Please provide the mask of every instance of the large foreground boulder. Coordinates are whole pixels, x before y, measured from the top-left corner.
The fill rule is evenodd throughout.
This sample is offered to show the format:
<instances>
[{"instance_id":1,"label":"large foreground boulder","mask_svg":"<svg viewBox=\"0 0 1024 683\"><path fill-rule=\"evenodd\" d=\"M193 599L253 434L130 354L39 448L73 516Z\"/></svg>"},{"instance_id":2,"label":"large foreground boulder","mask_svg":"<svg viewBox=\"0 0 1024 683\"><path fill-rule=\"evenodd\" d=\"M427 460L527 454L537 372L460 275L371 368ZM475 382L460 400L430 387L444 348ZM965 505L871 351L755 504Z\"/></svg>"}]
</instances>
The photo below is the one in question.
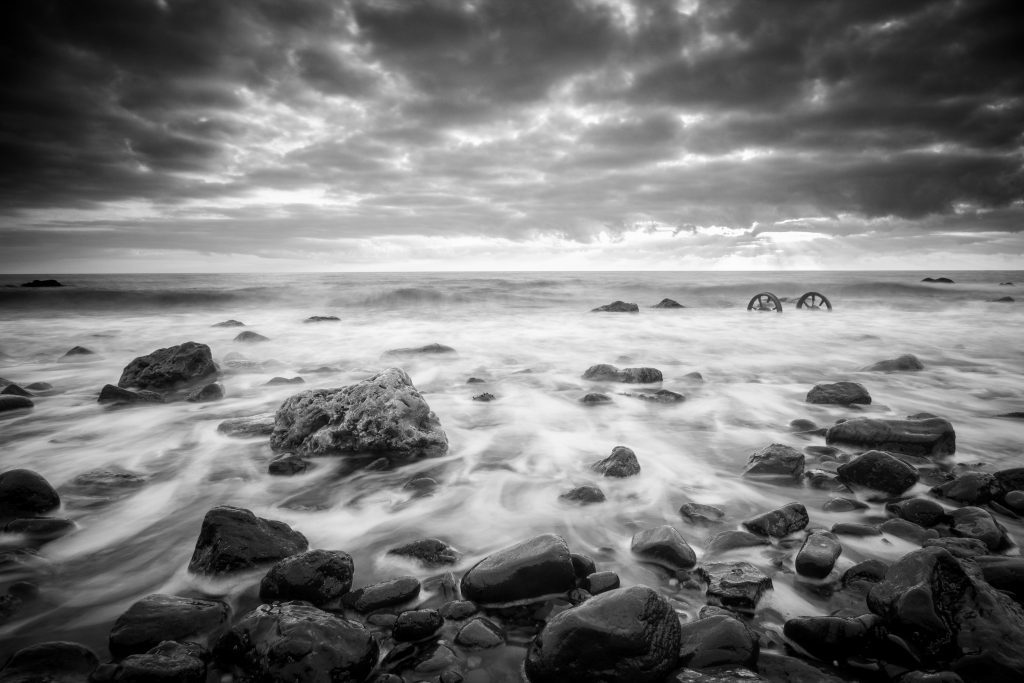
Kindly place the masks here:
<instances>
[{"instance_id":1,"label":"large foreground boulder","mask_svg":"<svg viewBox=\"0 0 1024 683\"><path fill-rule=\"evenodd\" d=\"M83 645L77 643L62 641L51 641L31 645L15 652L0 670L0 683L86 683L99 665L99 661L95 653Z\"/></svg>"},{"instance_id":2,"label":"large foreground boulder","mask_svg":"<svg viewBox=\"0 0 1024 683\"><path fill-rule=\"evenodd\" d=\"M366 681L377 662L379 647L371 634L360 623L339 617L302 602L286 602L260 606L242 618L219 642L214 652L215 659L222 668L233 673L237 681L301 681L305 683L341 683Z\"/></svg>"},{"instance_id":3,"label":"large foreground boulder","mask_svg":"<svg viewBox=\"0 0 1024 683\"><path fill-rule=\"evenodd\" d=\"M873 587L868 595L868 607L884 619L889 631L901 637L921 659L931 666L947 667L967 681L999 681L1024 680L1024 611L1008 597L984 581L976 564L959 561L944 548L930 547L909 553L891 566L882 582Z\"/></svg>"},{"instance_id":4,"label":"large foreground boulder","mask_svg":"<svg viewBox=\"0 0 1024 683\"><path fill-rule=\"evenodd\" d=\"M60 506L60 499L58 493L46 479L36 472L26 469L13 469L0 474L0 518L9 517L33 517L52 511Z\"/></svg>"},{"instance_id":5,"label":"large foreground boulder","mask_svg":"<svg viewBox=\"0 0 1024 683\"><path fill-rule=\"evenodd\" d=\"M118 386L124 388L132 387L160 391L170 390L195 383L203 379L216 376L219 371L212 358L211 350L207 345L189 341L182 344L156 350L150 354L136 358L124 368Z\"/></svg>"},{"instance_id":6,"label":"large foreground boulder","mask_svg":"<svg viewBox=\"0 0 1024 683\"><path fill-rule=\"evenodd\" d=\"M949 421L938 417L916 420L890 420L864 417L851 419L835 424L826 431L826 444L840 443L910 455L933 456L949 455L955 452L955 432Z\"/></svg>"},{"instance_id":7,"label":"large foreground boulder","mask_svg":"<svg viewBox=\"0 0 1024 683\"><path fill-rule=\"evenodd\" d=\"M483 604L502 604L527 601L572 590L575 585L575 576L569 550L564 539L553 534L543 534L499 550L485 558L468 570L461 580L461 587L464 598Z\"/></svg>"},{"instance_id":8,"label":"large foreground boulder","mask_svg":"<svg viewBox=\"0 0 1024 683\"><path fill-rule=\"evenodd\" d=\"M364 381L338 389L310 390L292 396L283 403L277 412L270 444L275 449L316 455L329 454L364 454L377 453L401 459L441 456L447 451L448 441L437 417L414 386L408 374L400 368L389 368Z\"/></svg>"},{"instance_id":9,"label":"large foreground boulder","mask_svg":"<svg viewBox=\"0 0 1024 683\"><path fill-rule=\"evenodd\" d=\"M806 402L813 404L830 404L845 405L862 404L866 405L871 404L871 398L865 387L858 383L844 381L830 384L817 384L807 393Z\"/></svg>"},{"instance_id":10,"label":"large foreground boulder","mask_svg":"<svg viewBox=\"0 0 1024 683\"><path fill-rule=\"evenodd\" d=\"M129 655L145 653L165 640L189 641L203 644L215 642L228 623L229 607L223 602L152 593L135 603L117 619L109 636L109 649L114 659L120 659Z\"/></svg>"},{"instance_id":11,"label":"large foreground boulder","mask_svg":"<svg viewBox=\"0 0 1024 683\"><path fill-rule=\"evenodd\" d=\"M306 550L309 546L306 538L283 522L259 518L249 510L228 506L218 506L206 513L188 571L201 574L220 574L249 569L274 562Z\"/></svg>"},{"instance_id":12,"label":"large foreground boulder","mask_svg":"<svg viewBox=\"0 0 1024 683\"><path fill-rule=\"evenodd\" d=\"M524 670L531 683L661 683L676 666L680 645L680 627L678 618L668 601L656 591L644 586L635 586L605 592L551 618L529 647Z\"/></svg>"}]
</instances>

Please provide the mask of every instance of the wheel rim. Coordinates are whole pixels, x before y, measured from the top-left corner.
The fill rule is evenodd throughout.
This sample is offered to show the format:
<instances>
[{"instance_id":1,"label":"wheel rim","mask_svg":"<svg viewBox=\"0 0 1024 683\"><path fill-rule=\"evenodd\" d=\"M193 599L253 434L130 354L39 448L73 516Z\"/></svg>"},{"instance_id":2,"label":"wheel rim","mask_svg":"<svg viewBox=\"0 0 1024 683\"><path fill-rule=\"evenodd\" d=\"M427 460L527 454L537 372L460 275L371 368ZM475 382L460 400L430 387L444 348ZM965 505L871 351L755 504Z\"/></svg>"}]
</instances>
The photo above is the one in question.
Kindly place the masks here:
<instances>
[{"instance_id":1,"label":"wheel rim","mask_svg":"<svg viewBox=\"0 0 1024 683\"><path fill-rule=\"evenodd\" d=\"M748 304L747 310L767 311L781 313L782 309L781 301L773 294L769 292L762 292L754 295Z\"/></svg>"},{"instance_id":2,"label":"wheel rim","mask_svg":"<svg viewBox=\"0 0 1024 683\"><path fill-rule=\"evenodd\" d=\"M797 308L801 309L805 308L809 310L822 310L822 306L828 311L832 311L832 306L829 300L823 295L817 292L808 292L801 296L797 303Z\"/></svg>"}]
</instances>

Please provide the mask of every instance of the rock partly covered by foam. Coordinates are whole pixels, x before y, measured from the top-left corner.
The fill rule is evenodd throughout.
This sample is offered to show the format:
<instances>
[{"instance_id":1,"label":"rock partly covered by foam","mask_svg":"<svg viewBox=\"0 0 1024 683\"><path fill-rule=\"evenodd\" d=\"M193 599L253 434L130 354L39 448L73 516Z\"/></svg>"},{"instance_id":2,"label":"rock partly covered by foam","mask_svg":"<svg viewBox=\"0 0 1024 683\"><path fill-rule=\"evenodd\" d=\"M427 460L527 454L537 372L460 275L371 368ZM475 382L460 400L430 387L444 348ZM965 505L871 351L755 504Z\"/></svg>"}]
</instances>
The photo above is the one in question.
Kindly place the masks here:
<instances>
[{"instance_id":1,"label":"rock partly covered by foam","mask_svg":"<svg viewBox=\"0 0 1024 683\"><path fill-rule=\"evenodd\" d=\"M923 363L915 356L911 354L905 354L895 358L879 361L863 369L864 371L883 372L916 371L924 369Z\"/></svg>"},{"instance_id":2,"label":"rock partly covered by foam","mask_svg":"<svg viewBox=\"0 0 1024 683\"><path fill-rule=\"evenodd\" d=\"M826 431L826 444L838 443L911 455L938 456L955 453L955 432L950 422L938 417L914 420L892 420L863 417L851 419L835 424Z\"/></svg>"},{"instance_id":3,"label":"rock partly covered by foam","mask_svg":"<svg viewBox=\"0 0 1024 683\"><path fill-rule=\"evenodd\" d=\"M364 381L338 389L309 390L292 396L283 403L277 412L270 444L276 450L287 450L310 454L358 454L377 453L401 459L440 456L447 451L448 441L438 419L403 369L389 368Z\"/></svg>"},{"instance_id":4,"label":"rock partly covered by foam","mask_svg":"<svg viewBox=\"0 0 1024 683\"><path fill-rule=\"evenodd\" d=\"M660 309L679 309L686 307L684 305L680 304L674 300L667 298L663 298L659 303L654 305L653 308Z\"/></svg>"},{"instance_id":5,"label":"rock partly covered by foam","mask_svg":"<svg viewBox=\"0 0 1024 683\"><path fill-rule=\"evenodd\" d=\"M228 506L218 506L206 513L189 567L189 571L202 574L220 574L249 569L274 562L306 550L309 545L305 537L283 522L259 518L249 510Z\"/></svg>"},{"instance_id":6,"label":"rock partly covered by foam","mask_svg":"<svg viewBox=\"0 0 1024 683\"><path fill-rule=\"evenodd\" d=\"M221 667L235 675L235 680L258 681L300 681L307 683L361 682L367 680L377 662L379 647L371 634L360 623L339 617L302 602L285 602L260 606L243 617L219 642L214 652L215 659Z\"/></svg>"},{"instance_id":7,"label":"rock partly covered by foam","mask_svg":"<svg viewBox=\"0 0 1024 683\"><path fill-rule=\"evenodd\" d=\"M524 601L569 591L575 587L575 575L569 550L564 539L553 534L543 534L499 550L486 557L467 571L460 582L464 598L483 604L498 604Z\"/></svg>"},{"instance_id":8,"label":"rock partly covered by foam","mask_svg":"<svg viewBox=\"0 0 1024 683\"><path fill-rule=\"evenodd\" d=\"M405 358L419 356L457 355L457 351L452 347L437 343L433 343L418 347L398 348L385 351L381 358L387 359L390 358Z\"/></svg>"},{"instance_id":9,"label":"rock partly covered by foam","mask_svg":"<svg viewBox=\"0 0 1024 683\"><path fill-rule=\"evenodd\" d=\"M13 469L0 474L0 517L31 517L45 514L59 507L61 502L58 493L44 477L34 471L26 469Z\"/></svg>"},{"instance_id":10,"label":"rock partly covered by foam","mask_svg":"<svg viewBox=\"0 0 1024 683\"><path fill-rule=\"evenodd\" d=\"M664 567L672 571L686 570L693 567L696 563L696 554L675 528L669 525L663 525L656 527L642 530L633 535L631 542L631 550L633 554L644 560Z\"/></svg>"},{"instance_id":11,"label":"rock partly covered by foam","mask_svg":"<svg viewBox=\"0 0 1024 683\"><path fill-rule=\"evenodd\" d=\"M641 468L633 449L623 446L616 446L608 457L594 463L590 468L606 477L623 478L640 474Z\"/></svg>"},{"instance_id":12,"label":"rock partly covered by foam","mask_svg":"<svg viewBox=\"0 0 1024 683\"><path fill-rule=\"evenodd\" d=\"M865 453L850 461L839 466L837 472L841 480L848 484L872 489L894 495L899 495L917 483L919 476L914 467L886 452L873 450Z\"/></svg>"},{"instance_id":13,"label":"rock partly covered by foam","mask_svg":"<svg viewBox=\"0 0 1024 683\"><path fill-rule=\"evenodd\" d=\"M130 655L144 653L166 640L186 640L203 644L214 641L226 627L229 615L229 607L222 602L162 594L151 594L134 603L129 609L117 618L109 636L109 650L116 660Z\"/></svg>"},{"instance_id":14,"label":"rock partly covered by foam","mask_svg":"<svg viewBox=\"0 0 1024 683\"><path fill-rule=\"evenodd\" d=\"M844 381L835 383L815 385L808 393L805 399L807 403L816 404L830 404L845 405L862 404L866 405L871 404L871 397L865 388L858 383Z\"/></svg>"},{"instance_id":15,"label":"rock partly covered by foam","mask_svg":"<svg viewBox=\"0 0 1024 683\"><path fill-rule=\"evenodd\" d=\"M799 481L803 475L805 466L805 455L793 448L782 444L773 443L753 453L749 458L742 476L764 479L778 479Z\"/></svg>"},{"instance_id":16,"label":"rock partly covered by foam","mask_svg":"<svg viewBox=\"0 0 1024 683\"><path fill-rule=\"evenodd\" d=\"M639 306L634 303L628 303L621 301L613 301L615 302L592 309L591 312L620 312L635 313L639 312Z\"/></svg>"},{"instance_id":17,"label":"rock partly covered by foam","mask_svg":"<svg viewBox=\"0 0 1024 683\"><path fill-rule=\"evenodd\" d=\"M34 402L29 398L22 396L8 394L6 395L0 395L0 413L10 411L34 407Z\"/></svg>"},{"instance_id":18,"label":"rock partly covered by foam","mask_svg":"<svg viewBox=\"0 0 1024 683\"><path fill-rule=\"evenodd\" d=\"M607 364L600 364L589 367L583 374L583 379L594 381L611 381L625 383L654 383L663 381L663 376L660 370L648 367L619 369L615 366Z\"/></svg>"},{"instance_id":19,"label":"rock partly covered by foam","mask_svg":"<svg viewBox=\"0 0 1024 683\"><path fill-rule=\"evenodd\" d=\"M162 395L154 391L144 390L135 391L115 386L107 383L101 390L96 401L101 404L118 405L123 405L153 403L164 403L165 399Z\"/></svg>"},{"instance_id":20,"label":"rock partly covered by foam","mask_svg":"<svg viewBox=\"0 0 1024 683\"><path fill-rule=\"evenodd\" d=\"M673 608L663 596L644 585L607 591L551 618L531 644L527 656L524 669L530 683L592 683L599 680L608 683L661 683L676 666L680 648L680 624Z\"/></svg>"},{"instance_id":21,"label":"rock partly covered by foam","mask_svg":"<svg viewBox=\"0 0 1024 683\"><path fill-rule=\"evenodd\" d=\"M227 436L242 438L262 436L270 436L274 430L276 417L274 413L265 413L251 416L225 419L217 427L218 432Z\"/></svg>"},{"instance_id":22,"label":"rock partly covered by foam","mask_svg":"<svg viewBox=\"0 0 1024 683\"><path fill-rule=\"evenodd\" d=\"M203 379L216 376L219 371L212 358L211 350L207 345L189 341L179 345L159 349L147 355L136 358L124 368L118 386L124 388L150 389L159 391L168 390L195 383Z\"/></svg>"}]
</instances>

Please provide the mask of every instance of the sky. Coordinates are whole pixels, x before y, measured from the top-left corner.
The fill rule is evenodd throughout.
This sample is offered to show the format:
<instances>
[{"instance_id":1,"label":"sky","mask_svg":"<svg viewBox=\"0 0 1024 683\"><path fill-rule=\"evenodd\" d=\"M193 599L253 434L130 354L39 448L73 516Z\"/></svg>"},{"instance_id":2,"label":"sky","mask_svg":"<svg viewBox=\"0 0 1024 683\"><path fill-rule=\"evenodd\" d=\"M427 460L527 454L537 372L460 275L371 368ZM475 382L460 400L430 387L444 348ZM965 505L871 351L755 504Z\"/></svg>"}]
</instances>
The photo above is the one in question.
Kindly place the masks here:
<instances>
[{"instance_id":1,"label":"sky","mask_svg":"<svg viewBox=\"0 0 1024 683\"><path fill-rule=\"evenodd\" d=\"M0 44L0 271L9 273L414 270L521 270L1018 269L1024 260L1024 3L977 0L190 0L15 0L3 3Z\"/></svg>"}]
</instances>

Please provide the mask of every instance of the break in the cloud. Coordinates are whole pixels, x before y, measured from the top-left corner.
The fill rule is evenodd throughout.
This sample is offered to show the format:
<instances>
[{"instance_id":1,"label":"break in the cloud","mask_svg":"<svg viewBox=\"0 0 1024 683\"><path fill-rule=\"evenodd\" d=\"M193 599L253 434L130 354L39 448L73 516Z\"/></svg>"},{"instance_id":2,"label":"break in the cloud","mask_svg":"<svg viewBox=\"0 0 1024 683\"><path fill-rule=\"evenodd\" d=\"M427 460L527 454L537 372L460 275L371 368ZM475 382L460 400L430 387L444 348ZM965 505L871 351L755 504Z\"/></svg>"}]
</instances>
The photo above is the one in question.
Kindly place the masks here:
<instances>
[{"instance_id":1,"label":"break in the cloud","mask_svg":"<svg viewBox=\"0 0 1024 683\"><path fill-rule=\"evenodd\" d=\"M6 271L585 268L1019 267L1024 253L1024 57L1024 4L981 0L765 2L748 0L37 0L6 5L0 28L0 268Z\"/></svg>"}]
</instances>

